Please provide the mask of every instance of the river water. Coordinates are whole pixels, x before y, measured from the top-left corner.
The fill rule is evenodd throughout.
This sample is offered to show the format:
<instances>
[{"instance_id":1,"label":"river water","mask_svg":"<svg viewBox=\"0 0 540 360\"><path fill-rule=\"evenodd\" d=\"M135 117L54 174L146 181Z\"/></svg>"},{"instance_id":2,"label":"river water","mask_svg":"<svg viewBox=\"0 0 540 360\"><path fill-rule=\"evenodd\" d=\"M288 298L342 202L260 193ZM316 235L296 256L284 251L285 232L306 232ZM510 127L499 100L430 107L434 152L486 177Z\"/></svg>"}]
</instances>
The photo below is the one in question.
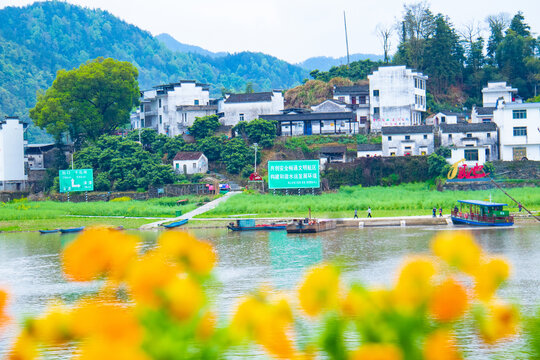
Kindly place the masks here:
<instances>
[{"instance_id":1,"label":"river water","mask_svg":"<svg viewBox=\"0 0 540 360\"><path fill-rule=\"evenodd\" d=\"M281 290L293 290L300 280L305 269L324 260L336 261L342 266L345 279L359 281L369 285L389 285L405 256L411 253L428 252L430 240L440 228L422 227L401 228L382 228L342 229L311 235L287 235L284 231L266 232L230 232L220 229L192 230L197 237L211 241L217 249L219 260L215 273L220 283L217 306L225 317L231 312L237 299L242 295L263 285L268 285ZM17 325L27 316L41 312L49 301L59 298L68 301L77 298L83 293L97 289L98 284L69 283L63 279L58 255L64 245L73 239L74 235L40 235L36 233L0 233L0 287L7 288L10 294L9 314L15 321L0 333L0 356L5 354L17 330ZM491 253L504 255L513 264L511 281L501 292L502 297L517 302L526 314L531 314L540 303L540 226L533 224L503 229L484 228L472 229L482 247ZM465 343L464 352L470 359L488 359L495 351L512 358L512 352L521 345L520 338L494 347L483 346L467 329L465 325L459 335ZM141 234L147 246L154 244L157 233L147 232ZM262 357L256 350L248 354L256 358Z\"/></svg>"}]
</instances>

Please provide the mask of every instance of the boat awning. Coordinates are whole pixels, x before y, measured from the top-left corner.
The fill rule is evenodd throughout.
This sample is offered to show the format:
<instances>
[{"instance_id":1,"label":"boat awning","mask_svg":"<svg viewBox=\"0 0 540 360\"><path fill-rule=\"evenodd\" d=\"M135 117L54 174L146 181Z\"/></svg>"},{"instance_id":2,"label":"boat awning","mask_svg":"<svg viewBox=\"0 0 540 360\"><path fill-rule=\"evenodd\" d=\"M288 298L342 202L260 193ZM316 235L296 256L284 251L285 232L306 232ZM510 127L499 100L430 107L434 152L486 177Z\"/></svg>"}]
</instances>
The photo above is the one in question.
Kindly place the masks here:
<instances>
[{"instance_id":1,"label":"boat awning","mask_svg":"<svg viewBox=\"0 0 540 360\"><path fill-rule=\"evenodd\" d=\"M467 204L483 206L490 207L504 206L508 206L508 204L502 203L495 203L486 201L476 200L458 200L458 202Z\"/></svg>"}]
</instances>

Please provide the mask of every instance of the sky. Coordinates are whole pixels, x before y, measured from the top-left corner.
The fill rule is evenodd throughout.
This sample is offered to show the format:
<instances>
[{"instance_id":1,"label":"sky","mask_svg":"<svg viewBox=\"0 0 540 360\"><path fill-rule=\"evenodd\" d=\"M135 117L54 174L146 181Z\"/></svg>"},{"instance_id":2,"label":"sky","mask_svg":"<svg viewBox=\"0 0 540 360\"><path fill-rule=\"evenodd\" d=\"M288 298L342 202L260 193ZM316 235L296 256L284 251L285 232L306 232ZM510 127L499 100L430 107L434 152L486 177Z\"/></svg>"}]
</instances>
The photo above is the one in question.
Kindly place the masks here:
<instances>
[{"instance_id":1,"label":"sky","mask_svg":"<svg viewBox=\"0 0 540 360\"><path fill-rule=\"evenodd\" d=\"M387 26L394 25L403 13L403 3L411 3L415 1L388 0L235 0L68 0L67 2L91 8L99 8L108 11L116 16L153 34L168 33L180 42L199 46L214 52L223 51L229 52L254 51L269 54L292 63L300 62L310 57L319 56L341 57L346 55L343 15L346 11L350 53L365 53L382 54L382 46L375 30L378 25ZM540 0L523 0L519 1L499 0L480 1L470 0L436 0L428 2L433 13L441 13L447 15L458 30L473 22L482 22L488 37L487 26L484 21L487 15L505 12L512 16L521 10L536 36L540 31ZM35 2L26 0L0 0L0 7L24 5ZM393 49L397 44L397 35L392 40Z\"/></svg>"}]
</instances>

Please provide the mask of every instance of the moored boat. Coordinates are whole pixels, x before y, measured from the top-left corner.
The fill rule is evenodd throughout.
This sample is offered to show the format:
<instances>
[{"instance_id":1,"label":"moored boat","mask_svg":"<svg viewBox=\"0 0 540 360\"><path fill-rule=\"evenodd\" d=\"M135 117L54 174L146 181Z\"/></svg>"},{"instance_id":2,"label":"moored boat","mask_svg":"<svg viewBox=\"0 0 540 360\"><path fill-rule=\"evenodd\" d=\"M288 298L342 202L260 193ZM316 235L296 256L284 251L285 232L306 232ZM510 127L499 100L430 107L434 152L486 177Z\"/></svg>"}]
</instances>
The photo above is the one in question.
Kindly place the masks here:
<instances>
[{"instance_id":1,"label":"moored boat","mask_svg":"<svg viewBox=\"0 0 540 360\"><path fill-rule=\"evenodd\" d=\"M513 216L509 216L509 211L503 209L508 204L476 200L458 200L459 208L457 205L452 211L451 216L452 222L457 225L499 226L512 226L514 222Z\"/></svg>"},{"instance_id":2,"label":"moored boat","mask_svg":"<svg viewBox=\"0 0 540 360\"><path fill-rule=\"evenodd\" d=\"M304 219L296 219L291 223L287 225L286 229L287 233L316 233L331 230L336 228L336 220L322 220L307 218Z\"/></svg>"},{"instance_id":3,"label":"moored boat","mask_svg":"<svg viewBox=\"0 0 540 360\"><path fill-rule=\"evenodd\" d=\"M163 225L164 227L169 229L172 228L178 227L187 223L188 223L188 219L183 219L178 221Z\"/></svg>"},{"instance_id":4,"label":"moored boat","mask_svg":"<svg viewBox=\"0 0 540 360\"><path fill-rule=\"evenodd\" d=\"M234 223L230 223L227 226L228 229L234 231L259 231L280 230L286 230L287 223L256 224L255 219L241 219L243 220L238 220Z\"/></svg>"},{"instance_id":5,"label":"moored boat","mask_svg":"<svg viewBox=\"0 0 540 360\"><path fill-rule=\"evenodd\" d=\"M64 229L60 229L60 232L64 234L65 233L76 233L81 231L84 230L85 227L83 226L84 227L70 228Z\"/></svg>"},{"instance_id":6,"label":"moored boat","mask_svg":"<svg viewBox=\"0 0 540 360\"><path fill-rule=\"evenodd\" d=\"M39 230L40 234L45 234L56 233L60 231L60 229L53 229L51 230Z\"/></svg>"}]
</instances>

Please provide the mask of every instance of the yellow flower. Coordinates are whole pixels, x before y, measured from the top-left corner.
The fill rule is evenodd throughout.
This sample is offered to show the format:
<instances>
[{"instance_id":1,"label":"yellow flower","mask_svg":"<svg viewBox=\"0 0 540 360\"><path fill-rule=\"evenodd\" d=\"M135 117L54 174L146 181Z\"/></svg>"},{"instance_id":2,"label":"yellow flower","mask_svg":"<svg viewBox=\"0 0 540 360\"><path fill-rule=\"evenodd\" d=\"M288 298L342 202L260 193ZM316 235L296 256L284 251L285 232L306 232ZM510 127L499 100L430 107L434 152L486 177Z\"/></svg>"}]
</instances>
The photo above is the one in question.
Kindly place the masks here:
<instances>
[{"instance_id":1,"label":"yellow flower","mask_svg":"<svg viewBox=\"0 0 540 360\"><path fill-rule=\"evenodd\" d=\"M315 267L308 271L299 289L299 300L302 308L309 316L316 316L325 310L338 308L339 302L339 293L340 289L339 278L339 274L337 270L334 266L328 264L325 264Z\"/></svg>"},{"instance_id":2,"label":"yellow flower","mask_svg":"<svg viewBox=\"0 0 540 360\"><path fill-rule=\"evenodd\" d=\"M481 249L475 241L471 233L466 231L444 231L437 234L432 243L432 249L435 255L439 257L451 266L455 267L460 270L467 273L471 273L478 267L481 254Z\"/></svg>"},{"instance_id":3,"label":"yellow flower","mask_svg":"<svg viewBox=\"0 0 540 360\"><path fill-rule=\"evenodd\" d=\"M175 317L180 320L187 320L196 314L202 305L204 300L204 295L200 285L191 278L184 274L183 276L177 277L170 282L164 287L163 292L167 306Z\"/></svg>"},{"instance_id":4,"label":"yellow flower","mask_svg":"<svg viewBox=\"0 0 540 360\"><path fill-rule=\"evenodd\" d=\"M492 257L482 262L478 269L475 271L474 276L476 281L475 286L475 292L479 299L486 301L490 299L495 293L499 286L509 277L510 267L508 263L503 258Z\"/></svg>"},{"instance_id":5,"label":"yellow flower","mask_svg":"<svg viewBox=\"0 0 540 360\"><path fill-rule=\"evenodd\" d=\"M215 330L217 319L216 321L216 316L213 312L207 311L202 316L197 327L196 334L199 339L205 340L211 337Z\"/></svg>"},{"instance_id":6,"label":"yellow flower","mask_svg":"<svg viewBox=\"0 0 540 360\"><path fill-rule=\"evenodd\" d=\"M64 273L70 279L76 281L89 281L103 275L108 275L114 279L119 280L123 277L128 266L131 261L136 258L138 242L136 237L128 235L120 231L107 227L94 227L86 230L65 248L62 257Z\"/></svg>"},{"instance_id":7,"label":"yellow flower","mask_svg":"<svg viewBox=\"0 0 540 360\"><path fill-rule=\"evenodd\" d=\"M83 342L79 352L78 360L150 360L145 354L140 347L135 347L129 344L112 342L99 338L92 338Z\"/></svg>"},{"instance_id":8,"label":"yellow flower","mask_svg":"<svg viewBox=\"0 0 540 360\"><path fill-rule=\"evenodd\" d=\"M370 343L368 344L362 345L356 350L350 354L349 359L352 360L399 360L404 359L401 350L396 346L392 344L382 344Z\"/></svg>"},{"instance_id":9,"label":"yellow flower","mask_svg":"<svg viewBox=\"0 0 540 360\"><path fill-rule=\"evenodd\" d=\"M177 231L167 231L162 234L158 241L158 251L166 256L166 257L176 261L187 269L197 274L206 275L213 269L216 261L216 254L212 245L206 242L197 240L196 238L185 232Z\"/></svg>"},{"instance_id":10,"label":"yellow flower","mask_svg":"<svg viewBox=\"0 0 540 360\"><path fill-rule=\"evenodd\" d=\"M23 330L17 338L8 355L8 360L32 360L38 357L37 347L37 343L27 331Z\"/></svg>"},{"instance_id":11,"label":"yellow flower","mask_svg":"<svg viewBox=\"0 0 540 360\"><path fill-rule=\"evenodd\" d=\"M490 343L494 343L500 340L513 335L517 332L519 313L515 306L498 301L494 301L488 305L487 310L488 311L480 320L480 333L485 342Z\"/></svg>"},{"instance_id":12,"label":"yellow flower","mask_svg":"<svg viewBox=\"0 0 540 360\"><path fill-rule=\"evenodd\" d=\"M5 310L7 303L8 296L7 292L2 289L0 289L0 329L8 319L8 317L5 311Z\"/></svg>"},{"instance_id":13,"label":"yellow flower","mask_svg":"<svg viewBox=\"0 0 540 360\"><path fill-rule=\"evenodd\" d=\"M366 290L362 288L357 286L353 286L348 292L341 304L341 310L344 315L348 317L356 318L360 318L368 314L370 308L370 304L368 302L368 295Z\"/></svg>"},{"instance_id":14,"label":"yellow flower","mask_svg":"<svg viewBox=\"0 0 540 360\"><path fill-rule=\"evenodd\" d=\"M434 264L432 260L426 257L417 256L410 259L405 263L400 272L394 292L395 302L398 307L409 309L413 309L425 303L430 295L432 288L432 279L436 272Z\"/></svg>"},{"instance_id":15,"label":"yellow flower","mask_svg":"<svg viewBox=\"0 0 540 360\"><path fill-rule=\"evenodd\" d=\"M61 344L72 340L73 338L72 323L73 325L71 314L69 310L58 306L53 306L45 315L30 322L29 323L28 331L32 336L36 340L43 343L56 344Z\"/></svg>"},{"instance_id":16,"label":"yellow flower","mask_svg":"<svg viewBox=\"0 0 540 360\"><path fill-rule=\"evenodd\" d=\"M466 289L462 284L451 278L448 278L441 284L435 287L429 305L429 309L432 316L439 321L443 322L447 322L455 320L462 316L468 308L469 304Z\"/></svg>"},{"instance_id":17,"label":"yellow flower","mask_svg":"<svg viewBox=\"0 0 540 360\"><path fill-rule=\"evenodd\" d=\"M425 360L458 360L462 359L462 358L457 350L455 339L453 335L450 331L444 329L440 329L430 334L427 338L423 349Z\"/></svg>"}]
</instances>

